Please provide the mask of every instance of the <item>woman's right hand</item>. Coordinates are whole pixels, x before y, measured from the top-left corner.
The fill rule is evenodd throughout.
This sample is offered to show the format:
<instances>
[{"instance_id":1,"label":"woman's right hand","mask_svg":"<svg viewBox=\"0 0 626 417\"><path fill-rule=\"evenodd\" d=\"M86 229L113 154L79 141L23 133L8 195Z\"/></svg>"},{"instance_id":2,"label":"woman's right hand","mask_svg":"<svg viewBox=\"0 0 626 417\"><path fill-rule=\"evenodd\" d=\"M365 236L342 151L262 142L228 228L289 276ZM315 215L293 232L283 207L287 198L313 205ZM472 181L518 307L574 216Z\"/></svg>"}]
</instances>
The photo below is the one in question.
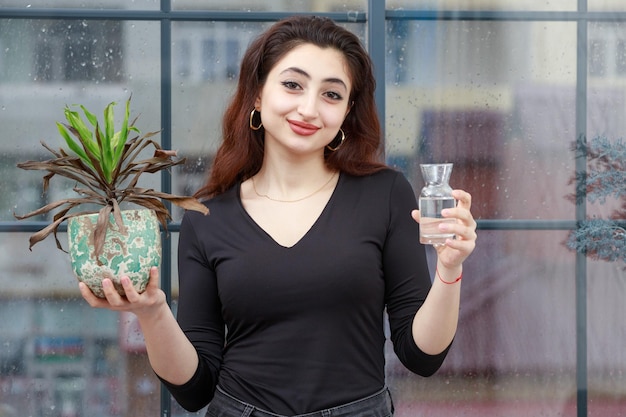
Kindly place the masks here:
<instances>
[{"instance_id":1,"label":"woman's right hand","mask_svg":"<svg viewBox=\"0 0 626 417\"><path fill-rule=\"evenodd\" d=\"M136 314L140 319L142 315L149 315L166 305L166 298L164 293L159 286L159 272L157 267L152 267L150 271L150 278L145 290L142 294L138 293L132 284L128 276L121 277L120 282L125 292L126 296L121 296L114 287L113 283L109 278L102 281L103 290L106 298L99 298L82 282L79 283L79 288L82 296L93 308L104 308L116 311L127 311Z\"/></svg>"},{"instance_id":2,"label":"woman's right hand","mask_svg":"<svg viewBox=\"0 0 626 417\"><path fill-rule=\"evenodd\" d=\"M121 296L114 287L113 282L109 279L103 280L103 288L106 298L97 298L83 282L79 283L80 291L83 297L93 308L105 308L116 311L125 311L134 313L137 317L143 334L150 363L157 375L175 385L181 385L189 381L194 374L198 366L198 356L196 351L181 329L166 301L165 293L160 289L158 267L152 267L150 271L150 278L144 292L140 294L136 291L128 276L123 276L120 280L126 296Z\"/></svg>"}]
</instances>

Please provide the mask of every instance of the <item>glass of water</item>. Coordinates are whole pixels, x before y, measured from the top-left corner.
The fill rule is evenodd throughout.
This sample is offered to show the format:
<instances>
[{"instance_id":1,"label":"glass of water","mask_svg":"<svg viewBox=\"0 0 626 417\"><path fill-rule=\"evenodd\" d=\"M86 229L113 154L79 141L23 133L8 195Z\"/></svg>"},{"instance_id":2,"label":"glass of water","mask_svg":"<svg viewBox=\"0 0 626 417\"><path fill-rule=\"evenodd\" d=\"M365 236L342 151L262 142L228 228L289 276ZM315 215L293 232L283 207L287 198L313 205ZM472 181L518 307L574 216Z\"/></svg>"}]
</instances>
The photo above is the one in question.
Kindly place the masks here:
<instances>
[{"instance_id":1,"label":"glass of water","mask_svg":"<svg viewBox=\"0 0 626 417\"><path fill-rule=\"evenodd\" d=\"M424 244L428 244L436 246L445 244L445 239L454 238L454 234L450 233L442 233L439 229L439 224L446 222L455 223L456 219L444 219L441 214L442 210L446 208L452 208L456 206L456 202L452 195L452 189L449 184L449 181L453 166L453 163L442 163L440 164L421 164L420 167L425 184L420 193L419 200L419 208L421 216L420 225L420 242Z\"/></svg>"}]
</instances>

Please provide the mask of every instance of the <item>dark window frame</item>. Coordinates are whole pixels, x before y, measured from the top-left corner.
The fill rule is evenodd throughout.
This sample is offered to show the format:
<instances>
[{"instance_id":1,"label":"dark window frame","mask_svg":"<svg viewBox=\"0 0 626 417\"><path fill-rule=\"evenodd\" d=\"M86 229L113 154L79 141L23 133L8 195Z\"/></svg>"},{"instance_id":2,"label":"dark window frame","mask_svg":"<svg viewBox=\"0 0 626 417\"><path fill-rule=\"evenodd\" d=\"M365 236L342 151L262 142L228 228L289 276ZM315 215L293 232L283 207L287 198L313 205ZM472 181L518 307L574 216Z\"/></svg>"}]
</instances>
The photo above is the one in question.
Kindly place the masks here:
<instances>
[{"instance_id":1,"label":"dark window frame","mask_svg":"<svg viewBox=\"0 0 626 417\"><path fill-rule=\"evenodd\" d=\"M626 12L590 12L587 8L587 0L577 0L577 11L567 12L491 11L385 10L385 0L368 0L367 13L319 13L341 22L358 22L368 24L368 48L374 62L385 62L385 23L405 20L428 21L471 20L478 21L568 21L577 23L577 47L576 130L574 139L584 140L586 133L588 60L588 24L594 22L626 22ZM171 26L173 21L256 21L271 22L293 14L286 12L269 12L231 11L227 12L207 11L172 11L171 0L160 0L160 10L149 11L136 10L46 9L20 8L0 8L0 19L109 20L113 21L142 20L161 22L161 90L162 144L166 148L171 147L172 101L171 93L172 77ZM577 416L587 416L587 306L586 302L587 286L586 258L578 253L576 257L576 278L577 377ZM587 217L584 196L576 207L576 219L571 221L515 220L484 219L478 221L478 228L484 230L574 230L579 222ZM172 256L171 239L164 238L162 274L162 287L171 303L171 286ZM0 233L23 232L35 232L43 226L45 222L23 221L19 222L0 222ZM385 111L385 65L377 65L375 75L378 81L376 95L380 118L384 121ZM161 416L171 415L171 400L166 390L162 387L161 404ZM586 155L579 155L575 162L577 172L586 173ZM164 171L161 178L163 191L169 192L172 187L170 174ZM169 228L170 233L178 233L180 224L172 223Z\"/></svg>"}]
</instances>

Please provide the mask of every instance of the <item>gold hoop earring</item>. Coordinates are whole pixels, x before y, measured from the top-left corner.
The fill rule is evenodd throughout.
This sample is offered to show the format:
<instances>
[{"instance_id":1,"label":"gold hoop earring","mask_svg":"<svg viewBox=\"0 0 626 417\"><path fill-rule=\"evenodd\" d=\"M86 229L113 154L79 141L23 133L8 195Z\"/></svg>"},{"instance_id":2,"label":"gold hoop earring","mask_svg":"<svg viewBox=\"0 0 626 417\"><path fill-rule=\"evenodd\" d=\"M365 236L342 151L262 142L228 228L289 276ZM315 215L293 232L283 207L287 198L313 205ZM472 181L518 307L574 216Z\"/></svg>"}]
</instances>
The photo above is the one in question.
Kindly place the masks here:
<instances>
[{"instance_id":1,"label":"gold hoop earring","mask_svg":"<svg viewBox=\"0 0 626 417\"><path fill-rule=\"evenodd\" d=\"M257 125L259 126L254 126L253 118L256 111L254 108L250 114L249 125L250 129L256 131L258 130L263 126L262 121ZM260 111L259 114L260 116Z\"/></svg>"},{"instance_id":2,"label":"gold hoop earring","mask_svg":"<svg viewBox=\"0 0 626 417\"><path fill-rule=\"evenodd\" d=\"M330 146L330 144L325 147L332 152L337 151L343 144L346 138L344 131L341 129L339 129L339 133L341 134L341 138L340 141L338 145L334 147ZM336 137L335 137L331 143L335 141Z\"/></svg>"}]
</instances>

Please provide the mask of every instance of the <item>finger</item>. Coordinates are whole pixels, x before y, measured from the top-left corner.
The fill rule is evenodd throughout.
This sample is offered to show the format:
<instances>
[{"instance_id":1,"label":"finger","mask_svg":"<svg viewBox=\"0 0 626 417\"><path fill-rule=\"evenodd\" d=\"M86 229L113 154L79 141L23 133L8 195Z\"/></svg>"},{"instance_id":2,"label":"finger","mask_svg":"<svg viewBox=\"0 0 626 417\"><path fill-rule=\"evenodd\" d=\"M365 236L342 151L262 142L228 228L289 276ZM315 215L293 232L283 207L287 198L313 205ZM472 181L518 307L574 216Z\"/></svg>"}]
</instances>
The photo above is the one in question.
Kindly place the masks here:
<instances>
[{"instance_id":1,"label":"finger","mask_svg":"<svg viewBox=\"0 0 626 417\"><path fill-rule=\"evenodd\" d=\"M455 251L457 260L456 260L455 264L462 264L473 251L475 248L475 241L473 240L448 239L445 243L444 249L448 248Z\"/></svg>"},{"instance_id":2,"label":"finger","mask_svg":"<svg viewBox=\"0 0 626 417\"><path fill-rule=\"evenodd\" d=\"M137 291L132 282L128 276L123 276L120 278L120 282L124 290L126 298L130 303L138 301L139 295Z\"/></svg>"},{"instance_id":3,"label":"finger","mask_svg":"<svg viewBox=\"0 0 626 417\"><path fill-rule=\"evenodd\" d=\"M452 208L442 210L442 216L445 218L455 218L459 220L463 224L471 228L476 228L476 223L469 209L459 205L458 207Z\"/></svg>"},{"instance_id":4,"label":"finger","mask_svg":"<svg viewBox=\"0 0 626 417\"><path fill-rule=\"evenodd\" d=\"M468 211L471 207L471 203L472 201L471 194L463 190L457 189L452 191L452 195L458 202L458 206L465 207Z\"/></svg>"},{"instance_id":5,"label":"finger","mask_svg":"<svg viewBox=\"0 0 626 417\"><path fill-rule=\"evenodd\" d=\"M98 308L102 308L106 307L108 303L94 294L85 283L79 281L79 290L82 296L87 302L91 307Z\"/></svg>"},{"instance_id":6,"label":"finger","mask_svg":"<svg viewBox=\"0 0 626 417\"><path fill-rule=\"evenodd\" d=\"M476 223L470 214L469 220L464 220L458 221L454 223L441 223L439 226L439 230L443 233L451 233L455 235L457 239L475 241L477 236L476 233Z\"/></svg>"},{"instance_id":7,"label":"finger","mask_svg":"<svg viewBox=\"0 0 626 417\"><path fill-rule=\"evenodd\" d=\"M419 223L421 218L421 215L419 210L415 209L411 211L411 215L414 220Z\"/></svg>"},{"instance_id":8,"label":"finger","mask_svg":"<svg viewBox=\"0 0 626 417\"><path fill-rule=\"evenodd\" d=\"M150 268L150 278L148 283L148 287L160 288L160 278L159 271L158 267L154 266Z\"/></svg>"},{"instance_id":9,"label":"finger","mask_svg":"<svg viewBox=\"0 0 626 417\"><path fill-rule=\"evenodd\" d=\"M125 301L114 286L112 280L108 278L104 278L102 281L102 286L105 297L111 306L115 307L119 307L123 305Z\"/></svg>"},{"instance_id":10,"label":"finger","mask_svg":"<svg viewBox=\"0 0 626 417\"><path fill-rule=\"evenodd\" d=\"M468 230L472 230L472 231L476 229L476 222L472 215L470 211L465 209L458 209L457 215L457 219L461 221L461 222Z\"/></svg>"},{"instance_id":11,"label":"finger","mask_svg":"<svg viewBox=\"0 0 626 417\"><path fill-rule=\"evenodd\" d=\"M123 288L125 292L126 298L130 303L135 303L141 301L142 294L138 292L128 277L125 276L120 279ZM143 293L151 294L160 289L159 270L156 266L150 267L149 275L149 279L145 289Z\"/></svg>"}]
</instances>

